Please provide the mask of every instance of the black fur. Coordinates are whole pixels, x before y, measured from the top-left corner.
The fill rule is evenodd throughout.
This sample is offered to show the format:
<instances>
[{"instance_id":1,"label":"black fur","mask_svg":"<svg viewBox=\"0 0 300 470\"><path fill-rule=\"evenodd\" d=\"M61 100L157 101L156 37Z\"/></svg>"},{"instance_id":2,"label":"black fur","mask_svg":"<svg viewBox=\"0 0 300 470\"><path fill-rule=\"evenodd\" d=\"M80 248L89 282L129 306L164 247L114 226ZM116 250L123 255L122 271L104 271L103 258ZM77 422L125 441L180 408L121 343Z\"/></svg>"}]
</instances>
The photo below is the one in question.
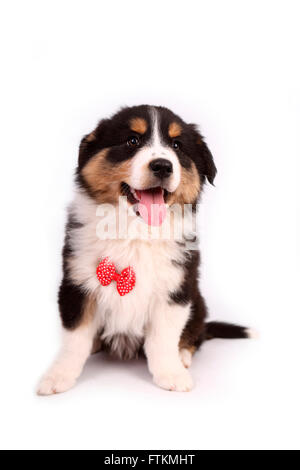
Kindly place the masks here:
<instances>
[{"instance_id":1,"label":"black fur","mask_svg":"<svg viewBox=\"0 0 300 470\"><path fill-rule=\"evenodd\" d=\"M209 340L214 338L233 339L237 339L248 338L249 336L247 328L237 325L228 323L218 322L209 322L206 324L205 335L205 339Z\"/></svg>"},{"instance_id":2,"label":"black fur","mask_svg":"<svg viewBox=\"0 0 300 470\"><path fill-rule=\"evenodd\" d=\"M59 309L63 326L67 329L74 329L80 323L85 296L84 292L69 279L68 270L68 259L72 254L72 250L70 244L70 235L73 230L79 229L83 224L78 223L72 214L70 214L66 226L66 230L65 241L62 256L63 254L63 279L60 286L58 294L58 299Z\"/></svg>"},{"instance_id":3,"label":"black fur","mask_svg":"<svg viewBox=\"0 0 300 470\"><path fill-rule=\"evenodd\" d=\"M129 122L132 117L140 117L144 119L148 122L148 129L145 135L139 136L142 145L148 141L151 133L151 118L147 105L129 108L125 108L120 111L111 118L107 119L101 120L93 133L95 139L89 140L90 134L86 135L81 142L79 151L78 168L77 170L78 174L83 167L91 157L105 148L111 148L108 158L112 163L118 163L133 157L138 149L128 147L127 143L128 137L138 135L129 128Z\"/></svg>"},{"instance_id":4,"label":"black fur","mask_svg":"<svg viewBox=\"0 0 300 470\"><path fill-rule=\"evenodd\" d=\"M184 305L192 301L194 295L198 290L198 269L200 258L199 252L196 250L190 252L190 255L183 266L180 268L184 270L184 280L179 290L175 292L171 292L169 295L170 299L169 303L176 303Z\"/></svg>"},{"instance_id":5,"label":"black fur","mask_svg":"<svg viewBox=\"0 0 300 470\"><path fill-rule=\"evenodd\" d=\"M85 299L85 293L81 289L73 283L66 277L64 277L59 290L58 299L59 308L63 326L67 329L73 329L77 327L81 320L83 311L83 307Z\"/></svg>"},{"instance_id":6,"label":"black fur","mask_svg":"<svg viewBox=\"0 0 300 470\"><path fill-rule=\"evenodd\" d=\"M170 302L183 305L191 303L191 313L190 318L183 331L181 336L180 345L183 348L198 348L205 339L205 329L204 322L207 315L207 310L205 302L199 290L198 280L199 274L200 255L198 251L191 251L189 257L181 268L184 270L184 280L179 290L170 294Z\"/></svg>"},{"instance_id":7,"label":"black fur","mask_svg":"<svg viewBox=\"0 0 300 470\"><path fill-rule=\"evenodd\" d=\"M76 220L72 214L69 214L67 223L65 229L65 238L63 250L62 254L63 256L63 271L65 275L67 272L67 261L68 257L72 254L72 250L70 244L70 235L72 231L82 227L82 224L77 221Z\"/></svg>"}]
</instances>

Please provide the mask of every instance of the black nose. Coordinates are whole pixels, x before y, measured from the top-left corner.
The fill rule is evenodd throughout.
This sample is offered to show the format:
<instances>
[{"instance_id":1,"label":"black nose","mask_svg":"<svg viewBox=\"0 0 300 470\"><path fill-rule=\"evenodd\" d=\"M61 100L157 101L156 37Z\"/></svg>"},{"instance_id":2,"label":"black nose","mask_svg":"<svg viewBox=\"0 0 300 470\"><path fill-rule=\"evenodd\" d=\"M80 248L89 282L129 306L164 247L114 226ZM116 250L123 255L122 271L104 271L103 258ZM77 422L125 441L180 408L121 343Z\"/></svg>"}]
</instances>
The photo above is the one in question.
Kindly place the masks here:
<instances>
[{"instance_id":1,"label":"black nose","mask_svg":"<svg viewBox=\"0 0 300 470\"><path fill-rule=\"evenodd\" d=\"M150 169L153 171L154 175L160 178L165 178L169 177L172 173L173 172L173 168L172 164L169 160L161 158L157 158L159 159L152 160L149 165Z\"/></svg>"}]
</instances>

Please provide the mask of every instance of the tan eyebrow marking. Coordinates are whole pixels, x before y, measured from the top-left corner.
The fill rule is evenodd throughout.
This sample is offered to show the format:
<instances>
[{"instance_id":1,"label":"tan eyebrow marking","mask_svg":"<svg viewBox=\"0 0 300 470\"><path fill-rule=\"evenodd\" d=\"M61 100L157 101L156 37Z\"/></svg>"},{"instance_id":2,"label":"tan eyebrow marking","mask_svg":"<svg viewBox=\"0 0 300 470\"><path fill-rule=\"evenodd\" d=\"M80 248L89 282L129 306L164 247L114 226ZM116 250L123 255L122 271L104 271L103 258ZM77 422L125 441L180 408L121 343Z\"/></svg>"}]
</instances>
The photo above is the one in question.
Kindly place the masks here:
<instances>
[{"instance_id":1,"label":"tan eyebrow marking","mask_svg":"<svg viewBox=\"0 0 300 470\"><path fill-rule=\"evenodd\" d=\"M147 130L147 123L145 119L141 118L134 118L130 120L130 126L131 130L140 134L145 134L145 133Z\"/></svg>"},{"instance_id":2,"label":"tan eyebrow marking","mask_svg":"<svg viewBox=\"0 0 300 470\"><path fill-rule=\"evenodd\" d=\"M174 138L180 136L182 131L182 127L177 122L173 122L169 125L168 132L170 138Z\"/></svg>"}]
</instances>

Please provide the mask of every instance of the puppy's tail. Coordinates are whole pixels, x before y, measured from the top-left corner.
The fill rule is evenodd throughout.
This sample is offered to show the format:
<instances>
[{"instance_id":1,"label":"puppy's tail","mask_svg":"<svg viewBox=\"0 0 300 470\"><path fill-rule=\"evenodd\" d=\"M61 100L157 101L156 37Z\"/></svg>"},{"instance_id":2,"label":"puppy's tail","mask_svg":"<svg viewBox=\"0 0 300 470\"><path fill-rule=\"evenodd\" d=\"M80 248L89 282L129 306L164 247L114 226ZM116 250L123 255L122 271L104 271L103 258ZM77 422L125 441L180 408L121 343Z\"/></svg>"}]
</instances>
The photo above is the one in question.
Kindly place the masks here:
<instances>
[{"instance_id":1,"label":"puppy's tail","mask_svg":"<svg viewBox=\"0 0 300 470\"><path fill-rule=\"evenodd\" d=\"M233 339L252 338L256 337L256 333L251 329L233 324L221 322L208 322L206 324L205 339L208 340L216 338Z\"/></svg>"}]
</instances>

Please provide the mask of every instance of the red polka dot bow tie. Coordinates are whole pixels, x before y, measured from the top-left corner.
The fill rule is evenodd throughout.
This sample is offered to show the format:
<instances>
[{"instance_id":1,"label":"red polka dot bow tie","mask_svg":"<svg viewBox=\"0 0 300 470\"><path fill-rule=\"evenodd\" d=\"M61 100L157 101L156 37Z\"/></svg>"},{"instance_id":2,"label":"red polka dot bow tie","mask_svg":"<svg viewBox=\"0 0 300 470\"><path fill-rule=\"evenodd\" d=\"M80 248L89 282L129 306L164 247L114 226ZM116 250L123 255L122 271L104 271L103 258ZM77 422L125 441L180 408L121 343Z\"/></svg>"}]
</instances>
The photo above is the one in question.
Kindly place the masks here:
<instances>
[{"instance_id":1,"label":"red polka dot bow tie","mask_svg":"<svg viewBox=\"0 0 300 470\"><path fill-rule=\"evenodd\" d=\"M117 284L117 290L120 296L123 296L130 292L135 286L136 278L134 270L130 266L126 268L119 274L116 272L115 265L111 262L110 262L108 257L105 257L100 263L97 268L97 277L99 281L102 286L108 286L114 280Z\"/></svg>"}]
</instances>

